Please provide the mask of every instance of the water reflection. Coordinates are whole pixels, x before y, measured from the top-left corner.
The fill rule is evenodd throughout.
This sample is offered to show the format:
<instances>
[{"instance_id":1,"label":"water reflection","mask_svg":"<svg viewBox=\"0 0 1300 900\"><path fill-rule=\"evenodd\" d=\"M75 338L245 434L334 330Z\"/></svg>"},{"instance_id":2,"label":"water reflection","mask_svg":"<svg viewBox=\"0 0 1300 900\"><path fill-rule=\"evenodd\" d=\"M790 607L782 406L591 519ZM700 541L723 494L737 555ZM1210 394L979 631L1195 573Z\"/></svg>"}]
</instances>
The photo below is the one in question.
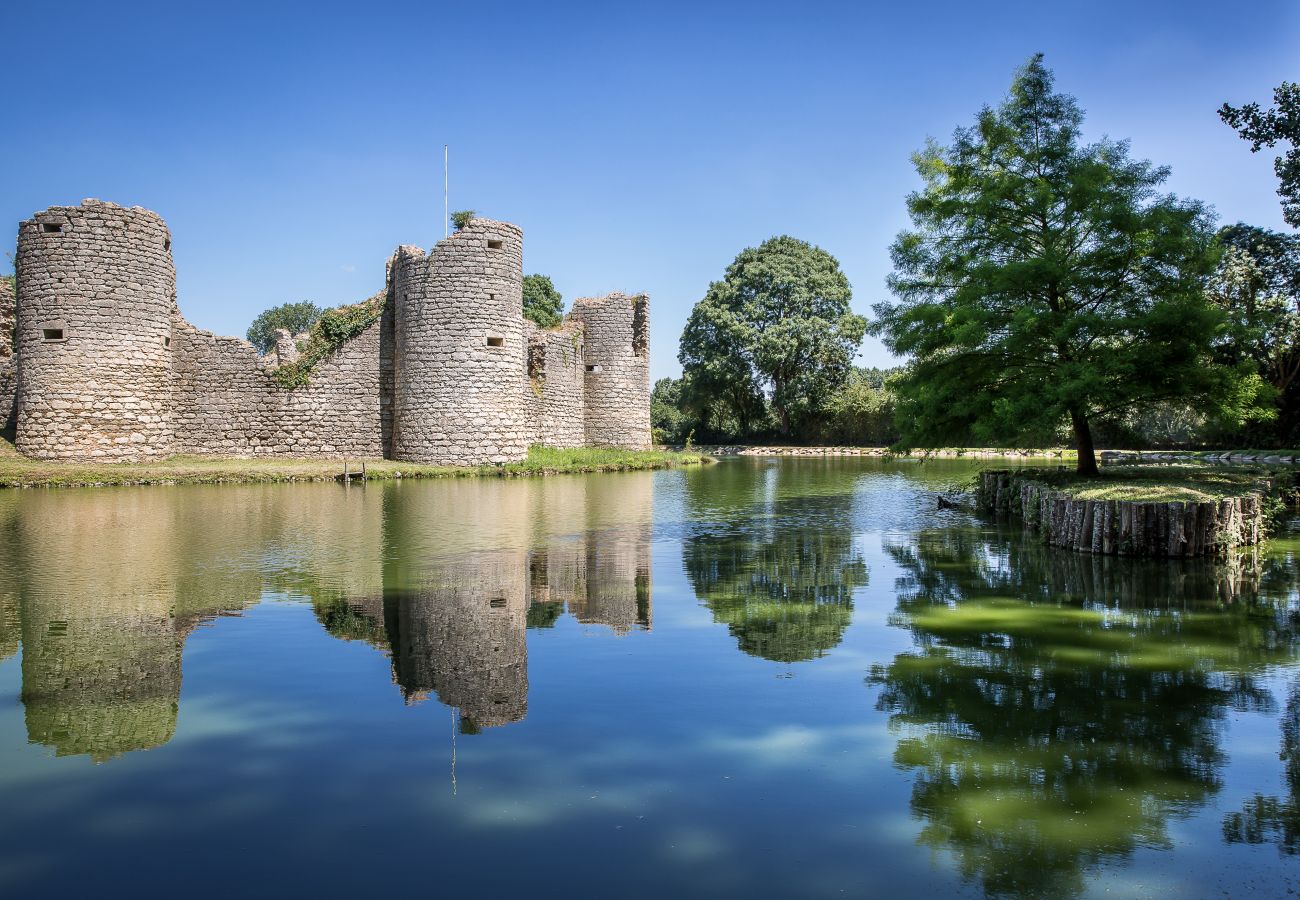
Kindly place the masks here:
<instances>
[{"instance_id":1,"label":"water reflection","mask_svg":"<svg viewBox=\"0 0 1300 900\"><path fill-rule=\"evenodd\" d=\"M1273 842L1283 855L1300 855L1300 679L1293 679L1289 687L1286 705L1280 720L1280 745L1279 752L1286 795L1280 796L1255 793L1243 806L1242 810L1225 815L1222 828L1224 839L1229 843L1261 844ZM1264 590L1274 596L1283 596L1300 582L1300 557L1292 545L1284 552L1276 552L1266 559L1261 580Z\"/></svg>"},{"instance_id":2,"label":"water reflection","mask_svg":"<svg viewBox=\"0 0 1300 900\"><path fill-rule=\"evenodd\" d=\"M184 641L194 628L219 615L233 614L268 595L307 599L326 633L342 640L363 641L391 656L393 681L410 703L432 695L458 710L464 732L520 721L528 709L527 625L554 625L565 609L580 622L604 625L621 634L651 627L652 476L639 473L626 476L323 488L296 490L288 503L282 488L165 489L11 493L0 499L0 659L22 652L22 697L29 740L50 746L60 755L85 754L97 761L166 743L176 731Z\"/></svg>"},{"instance_id":3,"label":"water reflection","mask_svg":"<svg viewBox=\"0 0 1300 900\"><path fill-rule=\"evenodd\" d=\"M1169 847L1168 821L1193 811L1219 788L1225 715L1231 709L1265 709L1274 701L1257 679L1267 665L1290 660L1298 621L1294 602L1260 595L1259 573L1247 561L1235 566L1182 562L1148 564L1057 552L1010 537L965 528L928 532L885 548L902 568L892 623L910 630L916 647L871 670L869 682L880 688L879 705L899 735L894 763L916 773L910 807L924 823L919 841L954 854L961 872L993 895L1030 896L1080 894L1091 866L1128 857L1138 847Z\"/></svg>"},{"instance_id":4,"label":"water reflection","mask_svg":"<svg viewBox=\"0 0 1300 900\"><path fill-rule=\"evenodd\" d=\"M856 483L862 471L837 467L762 467L735 465L716 473L688 475L687 503L695 529L684 542L683 565L693 590L718 622L726 625L744 653L774 661L793 662L818 658L839 644L853 614L853 592L868 583L868 568L855 544L852 517Z\"/></svg>"},{"instance_id":5,"label":"water reflection","mask_svg":"<svg viewBox=\"0 0 1300 900\"><path fill-rule=\"evenodd\" d=\"M181 676L181 648L187 634L201 621L238 606L237 596L255 590L256 574L238 575L233 582L205 577L223 551L221 540L175 527L196 511L165 496L143 492L91 492L74 500L66 495L48 495L5 518L7 574L3 595L16 598L6 618L18 618L22 649L22 697L29 740L52 747L58 755L85 754L97 760L166 743L175 731ZM188 569L176 564L182 555L193 561Z\"/></svg>"}]
</instances>

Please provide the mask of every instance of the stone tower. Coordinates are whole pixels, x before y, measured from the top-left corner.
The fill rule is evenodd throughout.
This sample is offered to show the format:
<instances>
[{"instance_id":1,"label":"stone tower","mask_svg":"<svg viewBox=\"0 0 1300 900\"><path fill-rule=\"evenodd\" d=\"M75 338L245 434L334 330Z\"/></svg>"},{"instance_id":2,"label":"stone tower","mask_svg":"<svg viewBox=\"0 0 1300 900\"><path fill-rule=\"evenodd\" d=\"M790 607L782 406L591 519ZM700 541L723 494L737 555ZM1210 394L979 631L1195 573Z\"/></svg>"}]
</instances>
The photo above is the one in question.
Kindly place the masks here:
<instances>
[{"instance_id":1,"label":"stone tower","mask_svg":"<svg viewBox=\"0 0 1300 900\"><path fill-rule=\"evenodd\" d=\"M584 353L585 375L585 435L587 445L630 449L644 449L651 446L649 403L650 397L648 346L648 298L644 295L627 296L618 292L597 298L583 298L575 301L570 316L583 324L585 336Z\"/></svg>"},{"instance_id":2,"label":"stone tower","mask_svg":"<svg viewBox=\"0 0 1300 900\"><path fill-rule=\"evenodd\" d=\"M511 224L475 218L464 228L437 244L427 256L416 247L400 247L393 265L394 333L395 356L394 367L392 457L399 460L455 465L513 462L526 457L531 430L526 419L526 348L522 310L522 230Z\"/></svg>"},{"instance_id":3,"label":"stone tower","mask_svg":"<svg viewBox=\"0 0 1300 900\"><path fill-rule=\"evenodd\" d=\"M138 207L128 208L88 199L78 207L52 207L20 225L16 267L21 287L18 306L17 449L36 458L126 461L162 456L173 451L173 415L171 407L171 316L176 296L170 234L160 215Z\"/></svg>"}]
</instances>

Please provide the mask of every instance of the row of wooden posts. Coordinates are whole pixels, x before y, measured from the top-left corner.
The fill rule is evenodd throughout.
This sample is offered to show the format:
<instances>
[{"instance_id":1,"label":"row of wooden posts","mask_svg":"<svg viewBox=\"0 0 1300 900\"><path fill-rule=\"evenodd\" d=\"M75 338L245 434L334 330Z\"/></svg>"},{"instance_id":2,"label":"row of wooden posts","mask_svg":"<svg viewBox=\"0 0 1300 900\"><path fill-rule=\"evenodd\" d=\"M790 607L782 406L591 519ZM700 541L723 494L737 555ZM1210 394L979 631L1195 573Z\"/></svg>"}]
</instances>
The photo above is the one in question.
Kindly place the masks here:
<instances>
[{"instance_id":1,"label":"row of wooden posts","mask_svg":"<svg viewBox=\"0 0 1300 900\"><path fill-rule=\"evenodd\" d=\"M981 472L977 501L983 511L1019 515L1026 527L1038 531L1050 545L1098 554L1161 557L1191 557L1222 554L1234 548L1258 543L1265 536L1264 499L1275 487L1269 479L1262 479L1256 488L1239 496L1204 502L1164 501L1083 500L1019 473L1003 470Z\"/></svg>"}]
</instances>

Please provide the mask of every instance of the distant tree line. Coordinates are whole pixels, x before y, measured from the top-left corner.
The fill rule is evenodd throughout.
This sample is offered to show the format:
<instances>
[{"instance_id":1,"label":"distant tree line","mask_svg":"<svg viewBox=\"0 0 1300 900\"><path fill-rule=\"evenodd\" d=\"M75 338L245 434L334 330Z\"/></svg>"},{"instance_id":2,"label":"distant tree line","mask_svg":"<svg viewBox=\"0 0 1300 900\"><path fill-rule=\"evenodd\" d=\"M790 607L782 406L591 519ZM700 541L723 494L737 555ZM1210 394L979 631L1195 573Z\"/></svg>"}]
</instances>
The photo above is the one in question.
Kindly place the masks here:
<instances>
[{"instance_id":1,"label":"distant tree line","mask_svg":"<svg viewBox=\"0 0 1300 900\"><path fill-rule=\"evenodd\" d=\"M702 388L689 377L658 379L651 393L651 421L655 442L670 444L697 443L716 444L766 442L855 446L890 446L902 437L895 420L895 398L888 382L902 372L903 368L883 369L852 366L841 382L828 387L821 395L816 408L806 411L796 431L782 432L777 414L764 403L757 405L743 425L725 400Z\"/></svg>"}]
</instances>

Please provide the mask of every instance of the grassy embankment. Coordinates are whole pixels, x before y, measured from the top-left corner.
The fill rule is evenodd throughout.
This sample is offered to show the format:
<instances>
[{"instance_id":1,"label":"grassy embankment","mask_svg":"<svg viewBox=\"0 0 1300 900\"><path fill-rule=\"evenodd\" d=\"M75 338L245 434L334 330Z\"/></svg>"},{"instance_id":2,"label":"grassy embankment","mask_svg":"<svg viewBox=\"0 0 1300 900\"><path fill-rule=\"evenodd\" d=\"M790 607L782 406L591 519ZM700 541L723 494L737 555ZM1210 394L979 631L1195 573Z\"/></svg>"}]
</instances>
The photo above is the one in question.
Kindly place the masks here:
<instances>
[{"instance_id":1,"label":"grassy embankment","mask_svg":"<svg viewBox=\"0 0 1300 900\"><path fill-rule=\"evenodd\" d=\"M1017 477L1029 479L1050 485L1077 500L1147 502L1206 502L1237 497L1262 489L1276 470L1236 466L1169 465L1165 466L1103 467L1101 476L1094 478L1081 477L1068 469L1023 469L1016 472ZM1288 477L1288 472L1280 471L1279 476Z\"/></svg>"},{"instance_id":2,"label":"grassy embankment","mask_svg":"<svg viewBox=\"0 0 1300 900\"><path fill-rule=\"evenodd\" d=\"M328 481L336 479L343 471L343 459L275 458L252 459L208 456L174 456L147 463L100 464L30 460L16 452L11 431L0 436L0 487L62 487L119 485ZM596 448L560 449L533 447L523 462L495 466L451 467L372 459L365 460L367 479L474 477L502 477L660 469L703 464L710 459L698 452L628 451ZM352 472L359 472L362 460L353 459L347 463Z\"/></svg>"}]
</instances>

